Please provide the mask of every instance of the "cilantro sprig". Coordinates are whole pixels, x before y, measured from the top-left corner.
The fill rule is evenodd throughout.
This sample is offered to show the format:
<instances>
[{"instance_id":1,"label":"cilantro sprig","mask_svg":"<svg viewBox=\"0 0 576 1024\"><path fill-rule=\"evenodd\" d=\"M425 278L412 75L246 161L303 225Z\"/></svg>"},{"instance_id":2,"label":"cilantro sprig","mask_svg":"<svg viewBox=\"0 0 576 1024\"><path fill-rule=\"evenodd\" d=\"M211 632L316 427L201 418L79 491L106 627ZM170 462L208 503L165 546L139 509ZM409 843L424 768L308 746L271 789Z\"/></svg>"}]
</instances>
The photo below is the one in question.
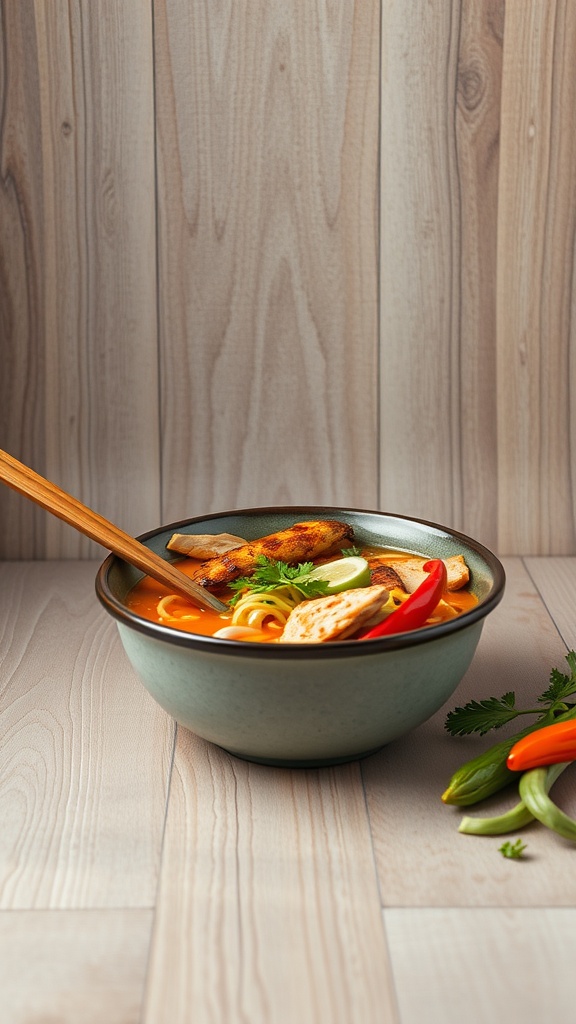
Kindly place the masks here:
<instances>
[{"instance_id":1,"label":"cilantro sprig","mask_svg":"<svg viewBox=\"0 0 576 1024\"><path fill-rule=\"evenodd\" d=\"M554 712L568 711L567 698L576 693L576 651L570 651L566 656L570 674L561 673L557 668L552 669L549 686L537 699L538 707L524 709L516 707L516 699L514 691L508 691L499 698L493 697L479 701L472 700L462 707L457 707L447 715L445 727L451 735L465 735L473 733L483 735L491 730L500 728L520 715L535 714L542 718Z\"/></svg>"},{"instance_id":2,"label":"cilantro sprig","mask_svg":"<svg viewBox=\"0 0 576 1024\"><path fill-rule=\"evenodd\" d=\"M502 856L509 859L522 859L526 846L521 839L517 839L513 844L511 841L505 841L498 849Z\"/></svg>"},{"instance_id":3,"label":"cilantro sprig","mask_svg":"<svg viewBox=\"0 0 576 1024\"><path fill-rule=\"evenodd\" d=\"M250 591L256 593L265 593L286 586L292 586L306 598L312 598L327 595L329 585L327 581L306 578L314 567L314 562L307 562L292 566L282 561L271 559L264 555L260 555L257 559L256 567L251 576L238 578L228 586L236 592L229 603L231 607L237 602L244 591Z\"/></svg>"},{"instance_id":4,"label":"cilantro sprig","mask_svg":"<svg viewBox=\"0 0 576 1024\"><path fill-rule=\"evenodd\" d=\"M570 675L562 674L558 669L553 668L550 675L550 684L546 691L537 698L539 703L552 704L561 703L576 692L576 652L572 650L566 656L566 660L570 670Z\"/></svg>"}]
</instances>

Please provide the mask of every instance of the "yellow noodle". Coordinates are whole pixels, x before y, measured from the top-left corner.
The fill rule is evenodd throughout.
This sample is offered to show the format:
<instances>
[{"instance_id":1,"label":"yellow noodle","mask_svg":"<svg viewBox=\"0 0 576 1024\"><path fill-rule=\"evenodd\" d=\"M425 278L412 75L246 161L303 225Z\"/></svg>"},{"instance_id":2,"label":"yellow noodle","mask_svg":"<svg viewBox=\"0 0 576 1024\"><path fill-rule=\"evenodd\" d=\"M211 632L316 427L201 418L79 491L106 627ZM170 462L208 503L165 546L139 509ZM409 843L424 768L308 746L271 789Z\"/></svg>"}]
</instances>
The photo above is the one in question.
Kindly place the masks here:
<instances>
[{"instance_id":1,"label":"yellow noodle","mask_svg":"<svg viewBox=\"0 0 576 1024\"><path fill-rule=\"evenodd\" d=\"M290 613L303 597L293 587L283 587L271 592L256 594L251 592L243 596L237 603L234 609L232 620L232 625L245 625L255 627L261 627L263 622L268 618L272 618L281 625L285 624Z\"/></svg>"},{"instance_id":2,"label":"yellow noodle","mask_svg":"<svg viewBox=\"0 0 576 1024\"><path fill-rule=\"evenodd\" d=\"M427 619L428 624L434 624L451 619L457 616L457 611L449 604L442 599L437 606L433 614Z\"/></svg>"},{"instance_id":3,"label":"yellow noodle","mask_svg":"<svg viewBox=\"0 0 576 1024\"><path fill-rule=\"evenodd\" d=\"M161 599L157 605L157 610L158 618L164 622L170 622L191 621L199 618L199 613L189 613L177 615L168 610L169 605L182 600L177 594L171 594Z\"/></svg>"}]
</instances>

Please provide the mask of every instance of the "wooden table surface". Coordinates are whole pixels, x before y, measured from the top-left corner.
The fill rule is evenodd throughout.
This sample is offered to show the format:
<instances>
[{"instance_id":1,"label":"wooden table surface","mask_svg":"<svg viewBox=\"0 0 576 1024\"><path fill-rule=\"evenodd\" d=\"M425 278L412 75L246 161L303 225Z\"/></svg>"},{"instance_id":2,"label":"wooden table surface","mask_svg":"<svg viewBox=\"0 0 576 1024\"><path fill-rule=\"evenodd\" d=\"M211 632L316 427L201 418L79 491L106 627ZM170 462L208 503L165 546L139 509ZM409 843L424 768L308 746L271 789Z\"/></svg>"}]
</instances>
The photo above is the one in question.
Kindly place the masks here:
<instances>
[{"instance_id":1,"label":"wooden table surface","mask_svg":"<svg viewBox=\"0 0 576 1024\"><path fill-rule=\"evenodd\" d=\"M446 712L458 703L515 690L522 705L546 688L551 667L564 668L566 649L576 648L576 558L505 558L508 581L505 599L486 624L474 663L452 700L427 724L364 761L319 770L290 770L262 767L238 760L180 728L151 700L126 661L115 628L94 597L95 562L4 563L0 565L0 1019L7 1024L133 1024L241 1024L465 1024L574 1022L573 966L576 961L576 847L536 823L521 833L528 847L522 861L507 860L497 851L502 839L459 835L460 810L443 806L439 797L453 769L494 740L450 737L443 728ZM554 787L555 798L569 813L576 814L576 776L569 769ZM492 807L510 806L516 799L509 793L490 802Z\"/></svg>"}]
</instances>

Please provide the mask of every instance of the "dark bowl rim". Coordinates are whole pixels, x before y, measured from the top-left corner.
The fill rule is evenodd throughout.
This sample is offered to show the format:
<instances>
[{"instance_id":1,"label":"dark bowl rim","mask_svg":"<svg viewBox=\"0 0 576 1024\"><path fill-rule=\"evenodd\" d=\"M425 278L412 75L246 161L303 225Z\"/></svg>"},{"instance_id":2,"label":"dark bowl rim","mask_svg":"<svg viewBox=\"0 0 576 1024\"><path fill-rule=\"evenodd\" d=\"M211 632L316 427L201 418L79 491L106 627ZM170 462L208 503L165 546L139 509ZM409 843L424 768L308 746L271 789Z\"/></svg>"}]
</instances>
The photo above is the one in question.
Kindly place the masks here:
<instances>
[{"instance_id":1,"label":"dark bowl rim","mask_svg":"<svg viewBox=\"0 0 576 1024\"><path fill-rule=\"evenodd\" d=\"M208 513L183 519L158 527L138 536L138 540L144 543L151 538L168 531L175 532L194 523L235 516L253 516L271 514L326 516L330 513L342 516L346 514L376 516L421 525L462 543L479 555L486 564L492 577L492 586L489 594L472 609L446 622L405 633L369 640L360 645L357 640L332 641L323 643L285 644L280 647L282 660L309 660L317 658L358 656L362 651L366 655L398 650L432 642L473 625L488 615L502 599L506 581L505 570L499 558L482 543L459 531L425 519L391 512L346 506L306 505L260 506ZM110 553L98 568L95 584L97 598L109 614L123 625L157 640L168 640L172 645L214 654L274 659L279 657L279 646L274 644L256 644L189 633L142 618L131 611L112 593L108 580L110 572L115 563L126 561Z\"/></svg>"}]
</instances>

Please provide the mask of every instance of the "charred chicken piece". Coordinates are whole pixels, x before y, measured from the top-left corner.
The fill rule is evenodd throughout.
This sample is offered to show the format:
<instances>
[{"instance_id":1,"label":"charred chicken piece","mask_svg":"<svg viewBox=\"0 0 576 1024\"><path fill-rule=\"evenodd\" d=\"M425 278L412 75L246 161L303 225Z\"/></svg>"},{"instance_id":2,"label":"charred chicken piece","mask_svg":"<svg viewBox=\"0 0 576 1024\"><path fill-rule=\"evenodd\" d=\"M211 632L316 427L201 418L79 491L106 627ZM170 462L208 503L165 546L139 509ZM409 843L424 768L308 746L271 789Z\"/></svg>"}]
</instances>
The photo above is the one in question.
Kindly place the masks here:
<instances>
[{"instance_id":1,"label":"charred chicken piece","mask_svg":"<svg viewBox=\"0 0 576 1024\"><path fill-rule=\"evenodd\" d=\"M259 556L263 556L290 564L302 563L318 557L354 540L353 528L345 523L329 520L314 520L297 523L287 529L245 544L219 557L203 562L192 578L201 585L210 589L224 586L241 575L248 575L255 570Z\"/></svg>"},{"instance_id":2,"label":"charred chicken piece","mask_svg":"<svg viewBox=\"0 0 576 1024\"><path fill-rule=\"evenodd\" d=\"M379 561L375 560L369 560L369 564L371 572L371 585L384 585L390 590L398 589L405 590L404 583L394 568Z\"/></svg>"}]
</instances>

